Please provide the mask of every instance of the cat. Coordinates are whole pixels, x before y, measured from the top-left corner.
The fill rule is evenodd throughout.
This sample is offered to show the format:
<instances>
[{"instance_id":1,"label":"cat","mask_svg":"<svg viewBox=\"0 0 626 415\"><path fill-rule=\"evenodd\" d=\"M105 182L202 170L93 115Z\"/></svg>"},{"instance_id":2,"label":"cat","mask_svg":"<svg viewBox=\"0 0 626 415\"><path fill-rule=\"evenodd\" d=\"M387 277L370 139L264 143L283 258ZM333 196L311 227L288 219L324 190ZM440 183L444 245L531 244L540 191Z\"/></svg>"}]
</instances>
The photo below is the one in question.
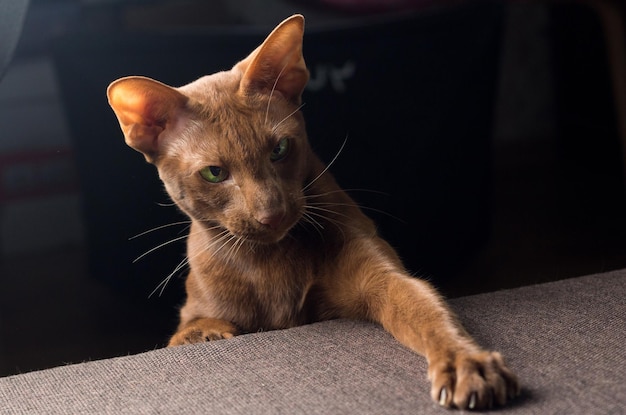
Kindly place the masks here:
<instances>
[{"instance_id":1,"label":"cat","mask_svg":"<svg viewBox=\"0 0 626 415\"><path fill-rule=\"evenodd\" d=\"M378 236L375 225L338 185L309 145L302 112L302 94L309 77L302 53L304 18L297 14L280 23L259 47L230 70L206 76L177 89L146 77L125 77L112 82L106 93L119 122L127 144L144 155L148 162L154 164L169 196L192 221L187 240L189 272L186 281L187 300L180 312L180 323L168 346L231 338L242 333L291 327L334 318L362 319L378 323L408 348L427 357L432 398L444 407L480 409L504 404L521 392L518 381L499 353L484 350L466 333L442 298L428 282L409 275L393 248Z\"/></svg>"}]
</instances>

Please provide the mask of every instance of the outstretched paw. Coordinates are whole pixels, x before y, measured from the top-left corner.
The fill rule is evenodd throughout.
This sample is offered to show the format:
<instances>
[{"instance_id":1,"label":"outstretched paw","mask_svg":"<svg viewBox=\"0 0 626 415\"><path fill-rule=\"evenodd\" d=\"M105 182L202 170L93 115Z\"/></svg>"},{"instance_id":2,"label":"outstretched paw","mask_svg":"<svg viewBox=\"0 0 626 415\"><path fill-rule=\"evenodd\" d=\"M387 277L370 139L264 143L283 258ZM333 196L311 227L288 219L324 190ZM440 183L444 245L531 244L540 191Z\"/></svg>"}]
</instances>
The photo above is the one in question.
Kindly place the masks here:
<instances>
[{"instance_id":1,"label":"outstretched paw","mask_svg":"<svg viewBox=\"0 0 626 415\"><path fill-rule=\"evenodd\" d=\"M478 351L480 352L459 352L447 358L432 362L429 367L429 377L432 383L431 397L443 407L475 410L492 408L496 405L504 405L507 401L519 395L520 387L517 378L505 364L501 355L496 352Z\"/></svg>"},{"instance_id":2,"label":"outstretched paw","mask_svg":"<svg viewBox=\"0 0 626 415\"><path fill-rule=\"evenodd\" d=\"M189 344L218 340L231 338L238 334L236 326L229 322L224 320L207 318L200 318L191 321L181 328L173 335L168 344L168 347Z\"/></svg>"}]
</instances>

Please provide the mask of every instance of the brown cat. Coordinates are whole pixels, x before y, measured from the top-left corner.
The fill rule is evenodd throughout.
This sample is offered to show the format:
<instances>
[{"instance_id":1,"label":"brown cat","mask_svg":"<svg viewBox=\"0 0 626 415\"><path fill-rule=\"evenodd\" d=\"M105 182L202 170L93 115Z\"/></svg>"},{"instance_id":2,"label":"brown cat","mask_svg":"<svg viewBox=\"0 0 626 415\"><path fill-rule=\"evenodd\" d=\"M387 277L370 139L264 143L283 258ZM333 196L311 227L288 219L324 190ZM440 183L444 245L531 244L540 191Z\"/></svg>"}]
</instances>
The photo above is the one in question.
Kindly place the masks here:
<instances>
[{"instance_id":1,"label":"brown cat","mask_svg":"<svg viewBox=\"0 0 626 415\"><path fill-rule=\"evenodd\" d=\"M458 323L442 299L428 283L409 275L393 249L377 235L375 227L336 182L310 148L301 111L301 95L309 76L302 54L304 18L297 14L281 23L255 51L228 71L210 75L177 89L144 77L126 77L113 82L108 88L108 99L119 120L128 145L144 154L147 161L155 165L169 195L191 219L187 253L190 271L186 281L187 301L181 311L180 326L169 342L170 346L228 338L240 333L286 328L321 320L339 318L362 319L379 323L404 345L428 358L432 398L445 407L480 409L502 404L520 392L515 375L506 367L499 353L482 350Z\"/></svg>"}]
</instances>

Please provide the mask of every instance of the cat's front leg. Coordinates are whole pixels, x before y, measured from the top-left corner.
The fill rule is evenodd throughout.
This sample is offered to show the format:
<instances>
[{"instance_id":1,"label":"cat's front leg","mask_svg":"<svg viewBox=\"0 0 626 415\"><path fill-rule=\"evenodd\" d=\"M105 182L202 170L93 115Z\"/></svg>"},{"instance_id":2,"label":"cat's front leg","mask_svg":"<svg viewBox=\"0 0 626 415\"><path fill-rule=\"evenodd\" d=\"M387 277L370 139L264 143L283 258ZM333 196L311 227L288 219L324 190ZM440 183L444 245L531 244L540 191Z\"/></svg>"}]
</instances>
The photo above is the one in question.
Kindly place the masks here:
<instances>
[{"instance_id":1,"label":"cat's front leg","mask_svg":"<svg viewBox=\"0 0 626 415\"><path fill-rule=\"evenodd\" d=\"M385 295L373 310L378 321L402 343L426 357L429 365L428 376L431 381L431 397L442 406L464 409L486 409L498 405L503 405L510 399L518 395L520 391L518 380L511 370L506 366L500 354L496 352L487 351L479 347L460 325L445 303L427 282L399 274L390 274L385 285Z\"/></svg>"},{"instance_id":2,"label":"cat's front leg","mask_svg":"<svg viewBox=\"0 0 626 415\"><path fill-rule=\"evenodd\" d=\"M227 339L231 338L239 333L237 327L232 323L222 319L206 318L196 318L180 326L176 333L172 336L168 344L168 347L223 339Z\"/></svg>"},{"instance_id":3,"label":"cat's front leg","mask_svg":"<svg viewBox=\"0 0 626 415\"><path fill-rule=\"evenodd\" d=\"M484 409L503 404L509 399L519 394L520 388L516 377L506 365L499 353L483 350L465 331L442 298L428 282L410 276L404 271L400 262L391 248L380 240L355 240L345 247L336 275L341 276L327 280L326 294L332 307L341 317L364 319L378 322L400 342L414 351L426 357L428 364L428 376L431 381L431 397L443 407L466 409Z\"/></svg>"}]
</instances>

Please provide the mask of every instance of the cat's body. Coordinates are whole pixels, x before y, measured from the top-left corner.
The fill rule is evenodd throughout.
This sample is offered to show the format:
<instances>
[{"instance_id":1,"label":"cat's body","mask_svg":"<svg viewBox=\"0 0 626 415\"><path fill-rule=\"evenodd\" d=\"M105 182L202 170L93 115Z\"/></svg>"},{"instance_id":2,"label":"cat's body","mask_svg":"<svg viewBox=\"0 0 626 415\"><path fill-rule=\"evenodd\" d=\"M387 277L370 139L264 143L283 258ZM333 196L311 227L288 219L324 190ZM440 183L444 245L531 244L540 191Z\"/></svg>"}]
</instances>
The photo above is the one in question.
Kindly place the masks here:
<instances>
[{"instance_id":1,"label":"cat's body","mask_svg":"<svg viewBox=\"0 0 626 415\"><path fill-rule=\"evenodd\" d=\"M410 276L392 248L377 235L375 226L339 186L310 149L300 108L301 94L309 77L301 52L303 27L302 16L294 16L278 26L258 49L231 70L204 77L177 90L144 77L121 78L109 87L109 98L129 145L144 154L147 160L156 165L170 197L192 220L186 251L190 270L186 283L187 300L181 311L181 322L169 345L228 338L241 333L284 328L331 318L367 319L379 323L405 345L428 358L432 397L445 407L480 408L502 403L520 391L514 375L507 369L498 353L484 351L468 336L430 284Z\"/></svg>"}]
</instances>

